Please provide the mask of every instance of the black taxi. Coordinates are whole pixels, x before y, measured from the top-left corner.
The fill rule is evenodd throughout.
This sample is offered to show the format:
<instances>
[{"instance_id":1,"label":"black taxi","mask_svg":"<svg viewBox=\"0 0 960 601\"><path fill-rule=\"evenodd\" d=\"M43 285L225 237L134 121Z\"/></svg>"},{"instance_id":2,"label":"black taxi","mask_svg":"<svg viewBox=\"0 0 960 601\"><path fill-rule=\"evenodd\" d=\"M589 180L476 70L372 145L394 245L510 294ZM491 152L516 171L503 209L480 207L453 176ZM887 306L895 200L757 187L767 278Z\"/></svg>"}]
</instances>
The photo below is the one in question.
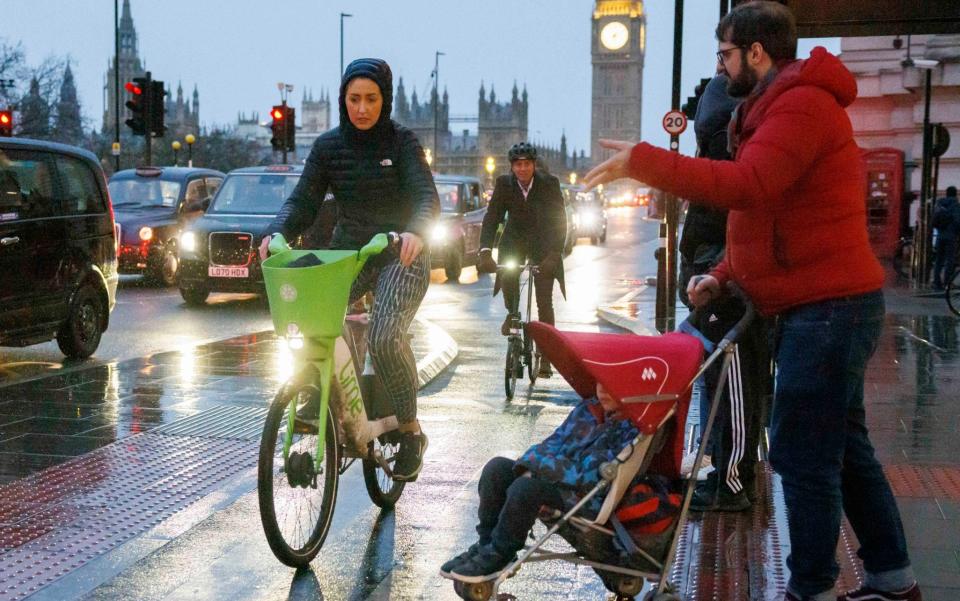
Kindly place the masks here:
<instances>
[{"instance_id":1,"label":"black taxi","mask_svg":"<svg viewBox=\"0 0 960 601\"><path fill-rule=\"evenodd\" d=\"M143 274L150 283L170 287L176 283L178 264L177 244L180 234L187 225L202 214L225 177L222 172L210 169L181 167L141 167L116 172L110 179L108 185L120 231L119 268L121 274Z\"/></svg>"},{"instance_id":2,"label":"black taxi","mask_svg":"<svg viewBox=\"0 0 960 601\"><path fill-rule=\"evenodd\" d=\"M265 292L257 249L257 242L263 230L274 218L299 181L304 167L288 165L271 166L242 168L229 172L203 216L191 223L180 236L179 245L180 273L178 279L179 292L188 305L202 305L211 292Z\"/></svg>"},{"instance_id":3,"label":"black taxi","mask_svg":"<svg viewBox=\"0 0 960 601\"><path fill-rule=\"evenodd\" d=\"M457 282L465 265L475 265L479 255L482 224L487 208L488 201L481 180L475 177L437 174L434 179L440 201L440 217L431 230L429 242L433 269L443 267L448 281Z\"/></svg>"}]
</instances>

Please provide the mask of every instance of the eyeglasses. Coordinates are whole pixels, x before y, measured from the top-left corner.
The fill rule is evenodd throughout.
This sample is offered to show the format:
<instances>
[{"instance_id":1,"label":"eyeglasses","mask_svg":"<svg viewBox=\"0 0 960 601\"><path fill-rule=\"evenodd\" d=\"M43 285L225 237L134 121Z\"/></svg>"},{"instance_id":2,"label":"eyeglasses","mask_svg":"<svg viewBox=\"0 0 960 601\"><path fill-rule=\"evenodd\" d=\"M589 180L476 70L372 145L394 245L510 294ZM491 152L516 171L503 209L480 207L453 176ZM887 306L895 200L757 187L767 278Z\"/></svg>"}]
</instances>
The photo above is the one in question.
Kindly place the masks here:
<instances>
[{"instance_id":1,"label":"eyeglasses","mask_svg":"<svg viewBox=\"0 0 960 601\"><path fill-rule=\"evenodd\" d=\"M745 45L740 45L729 48L720 50L716 52L717 60L718 64L724 65L729 53L737 49L745 49L749 47Z\"/></svg>"}]
</instances>

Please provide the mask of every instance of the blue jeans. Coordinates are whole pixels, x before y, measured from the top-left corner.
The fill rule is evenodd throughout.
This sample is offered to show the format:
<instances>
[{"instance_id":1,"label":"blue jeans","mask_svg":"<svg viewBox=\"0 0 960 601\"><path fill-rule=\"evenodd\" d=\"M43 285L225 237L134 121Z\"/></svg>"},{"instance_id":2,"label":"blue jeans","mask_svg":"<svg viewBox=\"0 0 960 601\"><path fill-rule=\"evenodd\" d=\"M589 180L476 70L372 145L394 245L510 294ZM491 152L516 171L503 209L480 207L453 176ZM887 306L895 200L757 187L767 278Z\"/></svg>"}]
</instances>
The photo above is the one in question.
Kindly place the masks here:
<instances>
[{"instance_id":1,"label":"blue jeans","mask_svg":"<svg viewBox=\"0 0 960 601\"><path fill-rule=\"evenodd\" d=\"M876 348L883 322L884 303L881 291L803 305L779 316L776 387L771 419L771 446L769 456L772 467L781 476L787 510L791 549L787 562L791 573L788 588L796 594L812 596L832 589L840 570L835 558L842 516L845 512L862 546L858 552L868 575L882 576L886 573L909 572L910 565L900 515L891 490L869 440L865 423L864 382L865 367Z\"/></svg>"}]
</instances>

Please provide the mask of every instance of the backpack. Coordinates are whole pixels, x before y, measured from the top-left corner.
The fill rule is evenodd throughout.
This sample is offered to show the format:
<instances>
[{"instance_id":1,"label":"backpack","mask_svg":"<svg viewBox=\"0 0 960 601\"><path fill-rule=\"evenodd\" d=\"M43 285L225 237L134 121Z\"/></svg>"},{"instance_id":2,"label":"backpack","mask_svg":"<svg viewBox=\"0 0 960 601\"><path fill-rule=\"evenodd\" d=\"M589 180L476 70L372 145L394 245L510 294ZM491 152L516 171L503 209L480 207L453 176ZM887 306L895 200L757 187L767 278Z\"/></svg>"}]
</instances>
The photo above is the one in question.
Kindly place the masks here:
<instances>
[{"instance_id":1,"label":"backpack","mask_svg":"<svg viewBox=\"0 0 960 601\"><path fill-rule=\"evenodd\" d=\"M633 538L664 533L671 525L680 510L682 496L672 490L670 480L665 476L653 474L640 479L625 493L615 513L616 518Z\"/></svg>"}]
</instances>

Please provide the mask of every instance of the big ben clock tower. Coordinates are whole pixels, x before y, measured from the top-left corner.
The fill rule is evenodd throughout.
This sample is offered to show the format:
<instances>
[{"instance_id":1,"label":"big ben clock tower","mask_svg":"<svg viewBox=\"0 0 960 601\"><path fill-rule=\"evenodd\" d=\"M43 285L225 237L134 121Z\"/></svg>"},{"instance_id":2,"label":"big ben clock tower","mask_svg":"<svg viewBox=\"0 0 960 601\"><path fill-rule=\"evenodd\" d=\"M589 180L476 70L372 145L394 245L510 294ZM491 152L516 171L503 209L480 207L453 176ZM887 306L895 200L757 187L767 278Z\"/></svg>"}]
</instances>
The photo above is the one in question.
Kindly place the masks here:
<instances>
[{"instance_id":1,"label":"big ben clock tower","mask_svg":"<svg viewBox=\"0 0 960 601\"><path fill-rule=\"evenodd\" d=\"M610 156L612 151L600 149L598 139L605 138L639 141L641 132L642 77L645 48L645 17L642 0L597 0L592 19L592 103L591 158L595 165Z\"/></svg>"}]
</instances>

